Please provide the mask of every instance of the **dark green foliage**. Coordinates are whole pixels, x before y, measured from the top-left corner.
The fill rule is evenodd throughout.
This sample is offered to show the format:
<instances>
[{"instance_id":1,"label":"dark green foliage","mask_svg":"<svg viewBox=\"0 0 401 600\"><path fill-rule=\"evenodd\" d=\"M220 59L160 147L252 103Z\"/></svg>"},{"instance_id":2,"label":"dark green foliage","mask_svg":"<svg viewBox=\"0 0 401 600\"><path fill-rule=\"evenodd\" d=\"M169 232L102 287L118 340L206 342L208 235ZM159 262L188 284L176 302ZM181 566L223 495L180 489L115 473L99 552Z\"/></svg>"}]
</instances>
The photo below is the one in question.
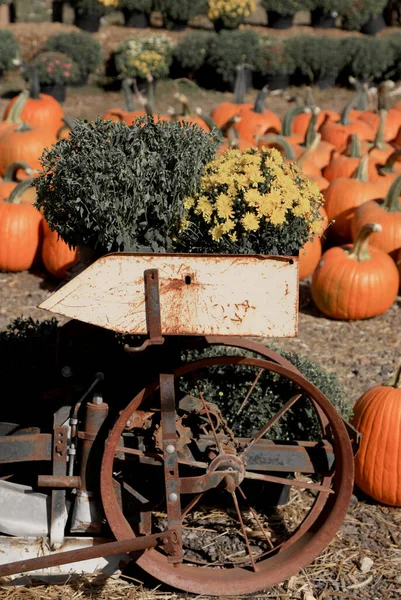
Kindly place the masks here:
<instances>
[{"instance_id":1,"label":"dark green foliage","mask_svg":"<svg viewBox=\"0 0 401 600\"><path fill-rule=\"evenodd\" d=\"M224 83L234 85L237 71L237 66L241 64L247 64L253 70L256 66L260 50L260 41L259 37L254 31L246 30L239 30L231 31L221 30L211 41L208 63L217 73Z\"/></svg>"},{"instance_id":2,"label":"dark green foliage","mask_svg":"<svg viewBox=\"0 0 401 600\"><path fill-rule=\"evenodd\" d=\"M104 55L102 47L96 39L87 32L78 32L61 33L48 38L45 45L45 50L56 52L62 52L66 54L77 64L79 71L79 78L84 81L90 73L94 73L104 60Z\"/></svg>"},{"instance_id":3,"label":"dark green foliage","mask_svg":"<svg viewBox=\"0 0 401 600\"><path fill-rule=\"evenodd\" d=\"M180 22L185 23L197 15L201 15L207 12L207 0L156 0L155 5L156 10L160 11L163 17L165 27L168 29L172 29L175 23Z\"/></svg>"},{"instance_id":4,"label":"dark green foliage","mask_svg":"<svg viewBox=\"0 0 401 600\"><path fill-rule=\"evenodd\" d=\"M309 77L310 83L326 77L337 77L346 64L347 56L343 49L343 40L326 36L313 36L303 35L290 38L287 43L287 50L292 57L297 68L303 75Z\"/></svg>"},{"instance_id":5,"label":"dark green foliage","mask_svg":"<svg viewBox=\"0 0 401 600\"><path fill-rule=\"evenodd\" d=\"M189 380L184 388L195 396L199 393L199 388L203 392L205 400L217 404L221 409L224 416L237 435L248 436L262 427L268 419L274 415L288 399L299 392L298 387L287 379L265 370L256 385L243 412L237 417L238 410L260 370L256 367L233 366L217 366L199 373L196 387ZM343 418L349 418L352 412L352 406L346 401L344 392L335 375L327 372L314 362L298 354L285 352L276 348L272 348L293 364L301 373L308 380L324 393ZM313 408L309 400L303 397L296 404L293 409L289 410L270 431L273 439L294 440L319 440L321 436L320 426ZM184 351L181 358L186 362L201 358L227 355L256 357L255 354L234 348L214 347L203 351Z\"/></svg>"},{"instance_id":6,"label":"dark green foliage","mask_svg":"<svg viewBox=\"0 0 401 600\"><path fill-rule=\"evenodd\" d=\"M210 50L210 46L217 33L206 31L193 31L189 34L187 34L180 39L174 49L173 53L175 62L179 65L184 72L196 73L198 71L204 66L208 59Z\"/></svg>"},{"instance_id":7,"label":"dark green foliage","mask_svg":"<svg viewBox=\"0 0 401 600\"><path fill-rule=\"evenodd\" d=\"M34 68L40 84L43 85L59 85L57 84L67 85L76 83L79 79L79 70L77 65L67 54L60 52L41 52L34 57L30 66ZM24 77L28 80L30 75L27 68L24 72Z\"/></svg>"},{"instance_id":8,"label":"dark green foliage","mask_svg":"<svg viewBox=\"0 0 401 600\"><path fill-rule=\"evenodd\" d=\"M15 59L20 59L21 53L19 45L14 35L11 31L5 30L0 30L0 75L3 75L7 71L15 68L12 61Z\"/></svg>"},{"instance_id":9,"label":"dark green foliage","mask_svg":"<svg viewBox=\"0 0 401 600\"><path fill-rule=\"evenodd\" d=\"M273 11L285 16L291 15L295 15L298 11L307 10L310 8L309 0L261 0L262 6L268 11Z\"/></svg>"},{"instance_id":10,"label":"dark green foliage","mask_svg":"<svg viewBox=\"0 0 401 600\"><path fill-rule=\"evenodd\" d=\"M182 125L177 122L160 121L156 124L152 117L138 119L133 126L115 122L98 120L93 123L77 120L69 140L61 140L42 156L43 173L33 181L37 191L37 207L42 209L50 225L69 245L86 245L100 253L115 251L171 251L175 229L184 212L183 202L185 197L197 192L204 165L213 158L218 146L218 131L207 134L196 126Z\"/></svg>"},{"instance_id":11,"label":"dark green foliage","mask_svg":"<svg viewBox=\"0 0 401 600\"><path fill-rule=\"evenodd\" d=\"M69 0L69 2L74 9L76 11L80 14L84 14L103 15L108 12L108 8L99 0Z\"/></svg>"},{"instance_id":12,"label":"dark green foliage","mask_svg":"<svg viewBox=\"0 0 401 600\"><path fill-rule=\"evenodd\" d=\"M394 33L384 39L388 45L387 51L392 59L392 64L388 68L383 74L383 79L391 79L394 81L399 81L401 78L401 33Z\"/></svg>"},{"instance_id":13,"label":"dark green foliage","mask_svg":"<svg viewBox=\"0 0 401 600\"><path fill-rule=\"evenodd\" d=\"M261 47L257 61L256 69L260 74L264 76L268 75L291 74L295 71L296 65L294 58L289 50L289 47L287 41L277 37L263 37L261 40Z\"/></svg>"},{"instance_id":14,"label":"dark green foliage","mask_svg":"<svg viewBox=\"0 0 401 600\"><path fill-rule=\"evenodd\" d=\"M154 7L154 0L119 0L119 4L120 8L124 8L130 10L144 12L150 14Z\"/></svg>"},{"instance_id":15,"label":"dark green foliage","mask_svg":"<svg viewBox=\"0 0 401 600\"><path fill-rule=\"evenodd\" d=\"M381 14L387 4L387 0L354 0L351 4L349 8L343 11L343 17L342 24L345 29L352 30L360 30L361 28L370 18Z\"/></svg>"},{"instance_id":16,"label":"dark green foliage","mask_svg":"<svg viewBox=\"0 0 401 600\"><path fill-rule=\"evenodd\" d=\"M353 6L354 2L353 0L310 0L310 10L318 9L322 9L325 14L336 13L341 14L345 11L349 10Z\"/></svg>"},{"instance_id":17,"label":"dark green foliage","mask_svg":"<svg viewBox=\"0 0 401 600\"><path fill-rule=\"evenodd\" d=\"M342 41L343 50L347 59L347 63L345 69L345 74L353 76L359 80L366 81L370 78L382 80L385 74L395 63L395 58L394 47L388 42L387 38L354 37L348 38Z\"/></svg>"}]
</instances>

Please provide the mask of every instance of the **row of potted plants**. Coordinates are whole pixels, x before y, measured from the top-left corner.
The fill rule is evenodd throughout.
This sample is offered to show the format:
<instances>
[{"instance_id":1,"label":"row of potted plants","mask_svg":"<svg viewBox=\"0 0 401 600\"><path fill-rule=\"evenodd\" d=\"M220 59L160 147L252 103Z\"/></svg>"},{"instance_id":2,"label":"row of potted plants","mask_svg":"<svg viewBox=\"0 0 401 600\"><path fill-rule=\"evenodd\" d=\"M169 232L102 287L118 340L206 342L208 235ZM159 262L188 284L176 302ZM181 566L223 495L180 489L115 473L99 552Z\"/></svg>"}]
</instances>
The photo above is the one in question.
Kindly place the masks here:
<instances>
[{"instance_id":1,"label":"row of potted plants","mask_svg":"<svg viewBox=\"0 0 401 600\"><path fill-rule=\"evenodd\" d=\"M244 22L256 9L256 0L68 0L75 11L75 24L89 31L98 31L101 16L112 10L121 10L124 16L125 24L131 27L149 27L152 11L159 11L163 18L164 26L168 29L180 29L186 26L190 20L197 16L206 15L218 31L224 28L234 29ZM374 34L385 26L383 12L388 4L387 0L261 0L262 7L266 10L269 27L282 29L291 27L296 13L300 11L311 11L311 26L327 28L333 27L340 16L342 28L353 30L359 30L365 33Z\"/></svg>"}]
</instances>

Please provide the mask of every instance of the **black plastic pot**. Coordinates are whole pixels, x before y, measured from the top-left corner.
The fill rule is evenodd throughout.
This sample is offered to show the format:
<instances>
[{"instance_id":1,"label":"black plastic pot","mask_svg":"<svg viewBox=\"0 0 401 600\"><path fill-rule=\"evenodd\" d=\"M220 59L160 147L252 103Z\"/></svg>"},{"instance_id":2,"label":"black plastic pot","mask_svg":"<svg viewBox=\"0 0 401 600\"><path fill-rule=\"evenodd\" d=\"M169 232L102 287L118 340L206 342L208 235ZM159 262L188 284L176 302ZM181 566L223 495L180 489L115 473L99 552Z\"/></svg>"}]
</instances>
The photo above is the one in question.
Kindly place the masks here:
<instances>
[{"instance_id":1,"label":"black plastic pot","mask_svg":"<svg viewBox=\"0 0 401 600\"><path fill-rule=\"evenodd\" d=\"M92 13L82 13L75 11L74 25L83 30L90 33L94 33L98 31L100 27L100 21L101 15Z\"/></svg>"},{"instance_id":2,"label":"black plastic pot","mask_svg":"<svg viewBox=\"0 0 401 600\"><path fill-rule=\"evenodd\" d=\"M142 94L143 92L146 96L146 94L148 87L148 81L145 79L139 78L138 77L136 81L138 89ZM157 81L159 81L155 78L153 78L152 82L153 94L156 95L157 85Z\"/></svg>"},{"instance_id":3,"label":"black plastic pot","mask_svg":"<svg viewBox=\"0 0 401 600\"><path fill-rule=\"evenodd\" d=\"M272 28L279 29L288 29L293 26L293 22L294 16L292 15L283 15L275 11L267 11L268 21L268 26Z\"/></svg>"},{"instance_id":4,"label":"black plastic pot","mask_svg":"<svg viewBox=\"0 0 401 600\"><path fill-rule=\"evenodd\" d=\"M52 3L52 22L58 22L62 23L63 21L63 6L64 0L53 0Z\"/></svg>"},{"instance_id":5,"label":"black plastic pot","mask_svg":"<svg viewBox=\"0 0 401 600\"><path fill-rule=\"evenodd\" d=\"M323 8L317 8L311 11L311 23L312 27L318 28L325 29L333 28L335 25L336 17L329 13L324 12Z\"/></svg>"},{"instance_id":6,"label":"black plastic pot","mask_svg":"<svg viewBox=\"0 0 401 600\"><path fill-rule=\"evenodd\" d=\"M328 75L328 76L321 77L315 80L314 84L319 88L321 89L325 89L333 87L336 85L336 76L332 76Z\"/></svg>"},{"instance_id":7,"label":"black plastic pot","mask_svg":"<svg viewBox=\"0 0 401 600\"><path fill-rule=\"evenodd\" d=\"M375 35L385 28L386 24L383 15L379 14L371 17L361 28L360 32L369 35Z\"/></svg>"},{"instance_id":8,"label":"black plastic pot","mask_svg":"<svg viewBox=\"0 0 401 600\"><path fill-rule=\"evenodd\" d=\"M239 28L240 22L230 27L227 26L222 19L217 19L217 20L213 22L214 29L217 33L223 30L234 30Z\"/></svg>"},{"instance_id":9,"label":"black plastic pot","mask_svg":"<svg viewBox=\"0 0 401 600\"><path fill-rule=\"evenodd\" d=\"M265 76L265 84L263 85L268 85L270 90L287 89L290 85L290 74L270 74Z\"/></svg>"},{"instance_id":10,"label":"black plastic pot","mask_svg":"<svg viewBox=\"0 0 401 600\"><path fill-rule=\"evenodd\" d=\"M168 25L168 29L171 31L184 31L187 29L188 25L188 20L182 20L184 21L178 20L173 20L169 19Z\"/></svg>"},{"instance_id":11,"label":"black plastic pot","mask_svg":"<svg viewBox=\"0 0 401 600\"><path fill-rule=\"evenodd\" d=\"M132 10L126 8L122 8L122 12L124 17L124 23L126 27L137 28L146 28L150 27L150 17L147 13L142 11Z\"/></svg>"},{"instance_id":12,"label":"black plastic pot","mask_svg":"<svg viewBox=\"0 0 401 600\"><path fill-rule=\"evenodd\" d=\"M49 95L56 99L58 102L63 103L66 98L66 84L59 84L47 85L41 84L41 93L44 94Z\"/></svg>"}]
</instances>

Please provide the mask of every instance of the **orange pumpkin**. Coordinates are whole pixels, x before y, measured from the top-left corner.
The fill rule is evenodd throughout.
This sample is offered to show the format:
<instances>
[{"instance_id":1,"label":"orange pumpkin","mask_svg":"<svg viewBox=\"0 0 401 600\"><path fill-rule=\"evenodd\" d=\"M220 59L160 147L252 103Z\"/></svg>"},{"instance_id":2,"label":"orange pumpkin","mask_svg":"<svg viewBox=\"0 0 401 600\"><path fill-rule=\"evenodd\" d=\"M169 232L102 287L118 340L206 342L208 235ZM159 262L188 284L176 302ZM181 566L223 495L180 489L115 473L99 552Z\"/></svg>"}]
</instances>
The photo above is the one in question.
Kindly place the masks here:
<instances>
[{"instance_id":1,"label":"orange pumpkin","mask_svg":"<svg viewBox=\"0 0 401 600\"><path fill-rule=\"evenodd\" d=\"M202 110L197 108L195 111L191 110L188 98L183 94L178 93L174 96L182 103L182 112L183 114L177 117L177 121L181 123L195 124L200 128L209 133L215 124L211 118L204 114Z\"/></svg>"},{"instance_id":2,"label":"orange pumpkin","mask_svg":"<svg viewBox=\"0 0 401 600\"><path fill-rule=\"evenodd\" d=\"M33 205L36 200L36 189L32 185L32 178L16 183L12 182L6 182L6 185L14 184L13 185L8 194L1 198L2 201L8 201L15 204L26 204ZM0 182L0 194L2 188Z\"/></svg>"},{"instance_id":3,"label":"orange pumpkin","mask_svg":"<svg viewBox=\"0 0 401 600\"><path fill-rule=\"evenodd\" d=\"M133 97L131 89L132 80L128 79L124 79L122 83L122 88L124 96L125 105L125 109L117 108L112 108L106 111L102 116L102 120L111 120L120 122L124 122L129 125L133 123L137 117L143 116L147 115L144 109L146 101L140 94L137 97L141 105L141 109L135 110Z\"/></svg>"},{"instance_id":4,"label":"orange pumpkin","mask_svg":"<svg viewBox=\"0 0 401 600\"><path fill-rule=\"evenodd\" d=\"M20 171L24 171L24 175L23 179L32 179L36 172L32 169L24 162L18 162L10 165L7 170L4 177L0 182L0 201L8 198L11 193L16 187L18 185L18 181L16 180L17 172L19 176ZM26 198L31 196L32 200L30 203L35 202L36 195L33 188L29 188L24 195Z\"/></svg>"},{"instance_id":5,"label":"orange pumpkin","mask_svg":"<svg viewBox=\"0 0 401 600\"><path fill-rule=\"evenodd\" d=\"M312 114L302 147L307 149L313 147L313 151L309 155L310 157L319 168L320 170L327 166L330 162L337 157L339 153L335 147L330 143L321 139L321 135L317 131L318 119L321 111L317 106L312 112ZM318 138L319 142L316 142L316 138Z\"/></svg>"},{"instance_id":6,"label":"orange pumpkin","mask_svg":"<svg viewBox=\"0 0 401 600\"><path fill-rule=\"evenodd\" d=\"M29 94L23 92L18 96L12 99L6 107L3 119L7 119L12 108L17 101L22 101L22 105L20 109L20 116L21 120L29 125L33 128L45 128L55 135L62 125L62 119L64 112L60 103L51 96L44 94L40 94L40 90L39 81L36 72L33 68L28 68L29 80Z\"/></svg>"},{"instance_id":7,"label":"orange pumpkin","mask_svg":"<svg viewBox=\"0 0 401 600\"><path fill-rule=\"evenodd\" d=\"M378 502L392 506L401 507L401 444L400 440L401 428L401 391L400 386L401 366L399 366L393 380L386 384L372 387L360 397L354 406L352 424L362 435L360 446L355 458L355 482L362 491Z\"/></svg>"},{"instance_id":8,"label":"orange pumpkin","mask_svg":"<svg viewBox=\"0 0 401 600\"><path fill-rule=\"evenodd\" d=\"M294 134L298 134L304 138L309 127L312 115L312 111L316 108L316 104L313 98L311 88L307 86L305 97L305 109L303 113L296 115L293 121L293 130ZM341 116L336 111L326 110L320 110L317 119L316 127L319 128L326 119L335 122L339 120Z\"/></svg>"},{"instance_id":9,"label":"orange pumpkin","mask_svg":"<svg viewBox=\"0 0 401 600\"><path fill-rule=\"evenodd\" d=\"M379 114L380 116L380 121L376 136L373 143L368 150L369 154L370 160L377 168L385 164L390 155L394 152L394 148L390 144L386 143L384 135L385 127L388 115L388 111L382 109Z\"/></svg>"},{"instance_id":10,"label":"orange pumpkin","mask_svg":"<svg viewBox=\"0 0 401 600\"><path fill-rule=\"evenodd\" d=\"M245 103L246 80L245 79L245 69L242 65L237 67L236 79L234 91L234 97L232 102L222 102L211 112L211 116L217 127L221 127L234 116L239 114L240 110L244 108L252 109L254 105L251 103Z\"/></svg>"},{"instance_id":11,"label":"orange pumpkin","mask_svg":"<svg viewBox=\"0 0 401 600\"><path fill-rule=\"evenodd\" d=\"M322 253L322 247L321 242L318 236L315 236L312 241L307 241L304 245L299 252L299 279L301 280L305 279L311 275L315 270L320 260Z\"/></svg>"},{"instance_id":12,"label":"orange pumpkin","mask_svg":"<svg viewBox=\"0 0 401 600\"><path fill-rule=\"evenodd\" d=\"M351 222L357 207L367 201L380 197L380 189L373 183L369 183L367 173L368 155L365 155L361 160L357 171L354 178L348 178L342 177L331 182L329 187L323 193L325 200L325 207L329 221L334 221L330 227L329 238L338 243L342 243L352 241L351 226Z\"/></svg>"},{"instance_id":13,"label":"orange pumpkin","mask_svg":"<svg viewBox=\"0 0 401 600\"><path fill-rule=\"evenodd\" d=\"M399 175L392 184L389 191L384 199L374 200L368 201L357 208L351 223L351 231L354 240L361 227L367 223L374 222L380 224L382 228L380 232L373 233L370 239L370 244L375 247L380 249L386 253L390 253L401 248L401 205L399 201L401 193L401 175Z\"/></svg>"},{"instance_id":14,"label":"orange pumpkin","mask_svg":"<svg viewBox=\"0 0 401 600\"><path fill-rule=\"evenodd\" d=\"M67 271L75 264L78 262L78 252L76 248L71 249L59 236L57 232L51 230L47 222L43 218L43 237L42 252L41 254L43 263L47 271L54 276L61 279L64 279L68 277Z\"/></svg>"},{"instance_id":15,"label":"orange pumpkin","mask_svg":"<svg viewBox=\"0 0 401 600\"><path fill-rule=\"evenodd\" d=\"M380 84L378 89L379 101L379 111L364 111L359 115L358 119L366 123L376 131L379 127L381 118L380 114L380 110L385 110L388 114L383 130L383 137L386 142L394 140L398 133L401 126L401 115L399 111L393 108L389 108L389 96L395 85L393 81L388 80Z\"/></svg>"},{"instance_id":16,"label":"orange pumpkin","mask_svg":"<svg viewBox=\"0 0 401 600\"><path fill-rule=\"evenodd\" d=\"M242 138L254 143L256 139L270 133L279 133L281 129L281 121L277 115L270 110L265 108L265 104L268 93L268 89L266 85L259 93L257 97L253 108L241 108L237 115L242 119L237 126L237 131Z\"/></svg>"},{"instance_id":17,"label":"orange pumpkin","mask_svg":"<svg viewBox=\"0 0 401 600\"><path fill-rule=\"evenodd\" d=\"M394 262L387 254L378 249L368 246L369 237L371 233L379 231L381 227L377 224L367 224L359 232L354 245L347 245L331 248L324 253L318 266L313 275L311 290L313 301L321 312L330 318L345 320L354 320L370 318L381 314L390 308L397 296L399 285L399 274Z\"/></svg>"},{"instance_id":18,"label":"orange pumpkin","mask_svg":"<svg viewBox=\"0 0 401 600\"><path fill-rule=\"evenodd\" d=\"M230 149L235 149L244 150L255 146L250 142L239 137L239 135L236 126L240 119L240 117L234 117L228 121L221 129L222 134L226 137L225 141L221 143L217 152L217 156L219 156L227 150Z\"/></svg>"},{"instance_id":19,"label":"orange pumpkin","mask_svg":"<svg viewBox=\"0 0 401 600\"><path fill-rule=\"evenodd\" d=\"M330 182L342 177L350 178L356 171L360 163L360 159L362 158L361 143L357 134L353 134L351 137L350 142L344 154L338 155L332 159L330 163L323 169L323 176ZM377 177L377 171L375 166L369 159L368 166L368 176L370 181L374 181Z\"/></svg>"},{"instance_id":20,"label":"orange pumpkin","mask_svg":"<svg viewBox=\"0 0 401 600\"><path fill-rule=\"evenodd\" d=\"M392 254L399 273L400 279L400 290L401 288L401 249L399 249L399 250Z\"/></svg>"},{"instance_id":21,"label":"orange pumpkin","mask_svg":"<svg viewBox=\"0 0 401 600\"><path fill-rule=\"evenodd\" d=\"M32 128L24 123L14 130L7 132L0 137L0 174L4 175L8 167L12 164L18 162L26 162L32 169L41 170L40 158L45 148L50 147L57 142L56 134L46 128Z\"/></svg>"},{"instance_id":22,"label":"orange pumpkin","mask_svg":"<svg viewBox=\"0 0 401 600\"><path fill-rule=\"evenodd\" d=\"M375 130L368 124L358 119L350 120L350 113L354 100L352 100L345 108L339 122L333 122L326 119L319 129L322 136L322 140L329 142L336 147L339 152L342 153L346 150L351 135L357 133L361 140L365 140L372 141L375 136Z\"/></svg>"},{"instance_id":23,"label":"orange pumpkin","mask_svg":"<svg viewBox=\"0 0 401 600\"><path fill-rule=\"evenodd\" d=\"M36 259L40 244L41 238L41 227L42 215L38 210L29 204L20 204L18 195L15 190L6 201L0 201L0 271L18 272L26 270L32 267ZM26 185L26 181L18 185Z\"/></svg>"}]
</instances>

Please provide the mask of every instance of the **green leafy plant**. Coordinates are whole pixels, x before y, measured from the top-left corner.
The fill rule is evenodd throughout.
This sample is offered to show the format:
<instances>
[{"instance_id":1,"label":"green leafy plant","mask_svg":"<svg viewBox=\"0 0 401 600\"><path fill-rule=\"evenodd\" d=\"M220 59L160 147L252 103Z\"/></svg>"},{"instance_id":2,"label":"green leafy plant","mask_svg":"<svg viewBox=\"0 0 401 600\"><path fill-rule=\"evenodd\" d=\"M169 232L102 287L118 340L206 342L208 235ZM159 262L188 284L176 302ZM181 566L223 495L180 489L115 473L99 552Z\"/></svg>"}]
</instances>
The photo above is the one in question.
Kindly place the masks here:
<instances>
[{"instance_id":1,"label":"green leafy plant","mask_svg":"<svg viewBox=\"0 0 401 600\"><path fill-rule=\"evenodd\" d=\"M352 0L351 5L345 10L343 12L342 26L346 29L351 30L360 30L361 28L370 18L381 14L387 4L387 0Z\"/></svg>"},{"instance_id":2,"label":"green leafy plant","mask_svg":"<svg viewBox=\"0 0 401 600\"><path fill-rule=\"evenodd\" d=\"M119 0L119 8L124 8L129 10L136 11L144 12L150 14L154 7L154 0Z\"/></svg>"},{"instance_id":3,"label":"green leafy plant","mask_svg":"<svg viewBox=\"0 0 401 600\"><path fill-rule=\"evenodd\" d=\"M237 66L241 64L245 64L253 70L256 66L260 49L260 41L259 37L254 31L246 30L242 30L228 31L222 30L211 40L210 49L208 60L208 65L212 67L224 83L233 86L236 78Z\"/></svg>"},{"instance_id":4,"label":"green leafy plant","mask_svg":"<svg viewBox=\"0 0 401 600\"><path fill-rule=\"evenodd\" d=\"M353 0L310 0L310 4L309 8L312 10L321 9L324 14L329 14L334 13L341 14L345 11L349 10L353 3Z\"/></svg>"},{"instance_id":5,"label":"green leafy plant","mask_svg":"<svg viewBox=\"0 0 401 600\"><path fill-rule=\"evenodd\" d=\"M39 83L42 85L73 84L79 79L79 69L75 62L66 54L59 52L41 52L33 59L29 66L34 68L38 77ZM29 74L27 70L24 75L26 79L29 79Z\"/></svg>"},{"instance_id":6,"label":"green leafy plant","mask_svg":"<svg viewBox=\"0 0 401 600\"><path fill-rule=\"evenodd\" d=\"M189 34L184 35L178 42L174 48L173 53L174 60L184 72L195 74L205 65L208 60L211 44L217 33L206 31L194 31Z\"/></svg>"},{"instance_id":7,"label":"green leafy plant","mask_svg":"<svg viewBox=\"0 0 401 600\"><path fill-rule=\"evenodd\" d=\"M310 7L309 0L261 0L262 6L268 11L273 11L280 14L284 16L294 15L298 12L302 10L308 10Z\"/></svg>"},{"instance_id":8,"label":"green leafy plant","mask_svg":"<svg viewBox=\"0 0 401 600\"><path fill-rule=\"evenodd\" d=\"M344 67L347 60L347 56L343 49L343 40L326 36L309 36L305 35L290 38L287 43L287 50L294 60L296 67L304 76L308 76L311 83L325 77L336 78Z\"/></svg>"},{"instance_id":9,"label":"green leafy plant","mask_svg":"<svg viewBox=\"0 0 401 600\"><path fill-rule=\"evenodd\" d=\"M56 230L70 246L85 245L102 254L109 251L167 251L173 249L174 233L183 214L185 197L197 192L205 164L214 157L220 139L216 129L208 135L196 126L164 121L155 122L152 117L138 119L130 128L123 123L97 120L93 123L77 120L68 140L61 140L41 157L42 171L33 183L37 191L37 207L41 209L51 228Z\"/></svg>"},{"instance_id":10,"label":"green leafy plant","mask_svg":"<svg viewBox=\"0 0 401 600\"><path fill-rule=\"evenodd\" d=\"M0 75L9 70L15 68L13 61L18 60L16 61L21 61L21 51L18 43L14 35L11 31L5 30L0 30Z\"/></svg>"},{"instance_id":11,"label":"green leafy plant","mask_svg":"<svg viewBox=\"0 0 401 600\"><path fill-rule=\"evenodd\" d=\"M291 74L295 71L296 65L294 58L289 49L287 41L277 37L261 37L261 46L257 60L256 69L261 75L266 76L266 75Z\"/></svg>"},{"instance_id":12,"label":"green leafy plant","mask_svg":"<svg viewBox=\"0 0 401 600\"><path fill-rule=\"evenodd\" d=\"M350 37L342 41L343 50L347 59L347 63L344 70L344 78L350 75L361 81L366 81L371 78L379 80L383 79L384 75L395 63L395 55L394 46L385 38L355 37Z\"/></svg>"},{"instance_id":13,"label":"green leafy plant","mask_svg":"<svg viewBox=\"0 0 401 600\"><path fill-rule=\"evenodd\" d=\"M119 0L69 0L71 5L77 13L82 14L104 15L110 10L118 7Z\"/></svg>"},{"instance_id":14,"label":"green leafy plant","mask_svg":"<svg viewBox=\"0 0 401 600\"><path fill-rule=\"evenodd\" d=\"M316 185L309 181L295 163L285 163L277 149L259 151L253 148L245 151L228 150L206 166L199 192L193 197L189 197L184 201L187 212L181 223L179 239L177 245L179 251L201 253L296 255L307 240L312 239L319 221L319 208L323 200Z\"/></svg>"},{"instance_id":15,"label":"green leafy plant","mask_svg":"<svg viewBox=\"0 0 401 600\"><path fill-rule=\"evenodd\" d=\"M394 81L399 81L401 78L401 36L398 32L385 37L385 39L388 44L388 49L389 57L393 62L388 67L386 71L384 71L382 76L383 80L390 79Z\"/></svg>"},{"instance_id":16,"label":"green leafy plant","mask_svg":"<svg viewBox=\"0 0 401 600\"><path fill-rule=\"evenodd\" d=\"M172 29L176 23L186 23L194 17L198 15L206 14L206 0L156 0L155 9L161 12L166 29Z\"/></svg>"},{"instance_id":17,"label":"green leafy plant","mask_svg":"<svg viewBox=\"0 0 401 600\"><path fill-rule=\"evenodd\" d=\"M255 0L208 0L208 17L212 22L221 24L222 28L235 29L248 17L254 12L256 7Z\"/></svg>"},{"instance_id":18,"label":"green leafy plant","mask_svg":"<svg viewBox=\"0 0 401 600\"><path fill-rule=\"evenodd\" d=\"M79 72L79 80L85 81L90 73L94 73L102 63L104 59L104 55L102 47L98 41L92 36L85 32L75 32L62 33L52 36L46 40L45 50L52 52L61 52L68 55L77 65Z\"/></svg>"},{"instance_id":19,"label":"green leafy plant","mask_svg":"<svg viewBox=\"0 0 401 600\"><path fill-rule=\"evenodd\" d=\"M235 366L221 366L202 372L194 389L188 382L187 392L197 396L200 388L203 393L205 400L217 404L236 435L244 437L250 436L257 431L293 396L299 392L297 386L284 377L264 371L254 387L245 410L237 415L241 404L251 388L257 374L253 368L239 368ZM328 372L319 365L300 354L287 352L275 347L272 349L289 361L313 384L327 397L343 418L348 419L352 413L352 406L347 400L336 375ZM321 439L320 426L313 407L308 399L303 397L295 404L294 408L286 412L269 432L272 439L314 441ZM217 346L199 351L182 351L182 362L188 362L202 358L229 355L256 356L252 353L237 349Z\"/></svg>"},{"instance_id":20,"label":"green leafy plant","mask_svg":"<svg viewBox=\"0 0 401 600\"><path fill-rule=\"evenodd\" d=\"M170 38L166 35L153 35L148 37L129 37L124 39L118 46L114 54L114 60L116 68L120 78L146 78L149 73L155 78L162 78L168 76L172 60L173 44Z\"/></svg>"}]
</instances>

